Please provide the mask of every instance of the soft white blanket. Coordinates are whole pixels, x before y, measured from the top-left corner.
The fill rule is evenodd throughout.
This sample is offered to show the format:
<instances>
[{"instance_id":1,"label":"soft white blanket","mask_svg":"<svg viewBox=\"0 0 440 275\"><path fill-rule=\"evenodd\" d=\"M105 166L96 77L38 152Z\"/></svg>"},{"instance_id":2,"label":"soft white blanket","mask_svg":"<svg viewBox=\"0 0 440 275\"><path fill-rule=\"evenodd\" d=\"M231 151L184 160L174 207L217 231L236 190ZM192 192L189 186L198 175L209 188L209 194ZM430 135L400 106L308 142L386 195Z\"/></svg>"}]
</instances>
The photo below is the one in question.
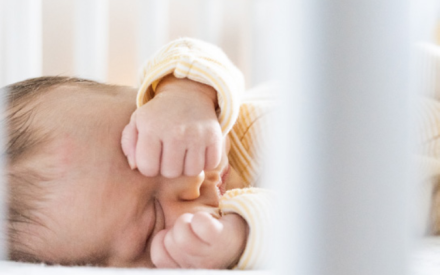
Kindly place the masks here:
<instances>
[{"instance_id":1,"label":"soft white blanket","mask_svg":"<svg viewBox=\"0 0 440 275\"><path fill-rule=\"evenodd\" d=\"M430 237L432 238L427 238L422 241L419 246L413 254L411 258L411 274L418 275L436 275L440 274L440 237Z\"/></svg>"},{"instance_id":2,"label":"soft white blanket","mask_svg":"<svg viewBox=\"0 0 440 275\"><path fill-rule=\"evenodd\" d=\"M273 272L267 271L241 271L219 270L165 270L138 268L107 268L85 267L72 267L52 266L48 266L41 264L32 264L8 262L4 262L0 261L0 275L59 275L63 274L70 275L123 275L145 275L149 274L166 275L178 275L183 274L187 275L192 274L198 275L205 274L211 275L224 274L231 274L264 275L274 274Z\"/></svg>"},{"instance_id":3,"label":"soft white blanket","mask_svg":"<svg viewBox=\"0 0 440 275\"><path fill-rule=\"evenodd\" d=\"M132 275L155 274L160 275L197 274L207 274L211 275L222 274L228 274L267 275L275 274L275 272L267 271L239 271L217 270L165 270L134 268L107 268L85 267L72 267L48 266L41 264L32 264L8 262L0 262L0 275L25 275L29 274L36 275L58 275L60 274L75 275L79 274L84 275ZM410 270L409 274L414 275L440 275L440 237L425 238L413 253L410 259Z\"/></svg>"}]
</instances>

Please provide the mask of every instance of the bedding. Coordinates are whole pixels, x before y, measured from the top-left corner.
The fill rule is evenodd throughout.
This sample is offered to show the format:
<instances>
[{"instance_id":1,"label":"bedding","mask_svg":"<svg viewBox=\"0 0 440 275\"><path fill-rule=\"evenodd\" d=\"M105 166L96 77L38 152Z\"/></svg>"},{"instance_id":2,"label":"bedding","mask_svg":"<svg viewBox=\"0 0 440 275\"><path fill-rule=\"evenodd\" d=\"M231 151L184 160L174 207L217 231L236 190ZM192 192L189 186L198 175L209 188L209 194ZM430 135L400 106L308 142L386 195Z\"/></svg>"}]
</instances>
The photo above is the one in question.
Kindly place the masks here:
<instances>
[{"instance_id":1,"label":"bedding","mask_svg":"<svg viewBox=\"0 0 440 275\"><path fill-rule=\"evenodd\" d=\"M416 247L415 251L412 255L410 265L410 274L419 275L436 275L440 274L440 237L430 237L422 240L418 246Z\"/></svg>"},{"instance_id":2,"label":"bedding","mask_svg":"<svg viewBox=\"0 0 440 275\"><path fill-rule=\"evenodd\" d=\"M28 274L37 275L60 275L58 274L74 275L78 274L85 275L142 275L147 274L170 275L177 275L183 274L187 275L192 274L209 274L213 275L222 274L238 274L245 273L248 275L263 275L274 274L270 271L248 271L216 270L185 270L157 269L135 268L108 268L86 267L74 267L50 266L39 264L20 263L5 261L0 261L0 275L24 275Z\"/></svg>"},{"instance_id":3,"label":"bedding","mask_svg":"<svg viewBox=\"0 0 440 275\"><path fill-rule=\"evenodd\" d=\"M20 263L4 261L0 261L0 275L7 275L29 274L36 275L56 275L61 274L74 275L78 274L85 275L119 275L126 274L130 275L153 274L163 275L194 274L209 274L213 275L222 274L235 274L262 275L276 274L272 271L257 270L251 271L211 270L175 270L135 268L108 268L86 267L74 267L48 266L41 264ZM407 274L416 275L436 275L440 274L440 237L430 237L422 240L411 255L409 264L410 272Z\"/></svg>"}]
</instances>

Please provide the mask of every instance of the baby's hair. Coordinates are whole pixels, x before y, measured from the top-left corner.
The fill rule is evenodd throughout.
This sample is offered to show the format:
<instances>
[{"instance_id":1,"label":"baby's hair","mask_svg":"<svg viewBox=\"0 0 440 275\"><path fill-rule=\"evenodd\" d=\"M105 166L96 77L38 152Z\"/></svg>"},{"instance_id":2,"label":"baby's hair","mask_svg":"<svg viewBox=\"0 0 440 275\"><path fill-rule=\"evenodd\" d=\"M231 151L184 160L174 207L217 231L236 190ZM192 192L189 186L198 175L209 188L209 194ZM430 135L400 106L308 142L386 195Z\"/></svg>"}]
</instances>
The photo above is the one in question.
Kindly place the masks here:
<instances>
[{"instance_id":1,"label":"baby's hair","mask_svg":"<svg viewBox=\"0 0 440 275\"><path fill-rule=\"evenodd\" d=\"M8 101L3 115L7 132L6 138L6 146L4 154L7 162L5 174L7 178L7 231L8 258L15 261L34 262L41 262L39 258L25 242L23 236L28 233L23 231L23 224L43 225L33 213L38 210L35 202L43 198L48 190L42 186L44 182L50 180L47 175L37 169L23 163L32 156L41 151L43 146L50 140L50 134L39 128L34 121L34 114L42 102L41 96L62 85L89 86L106 86L105 84L78 78L51 76L30 79L9 85L0 89L1 95Z\"/></svg>"}]
</instances>

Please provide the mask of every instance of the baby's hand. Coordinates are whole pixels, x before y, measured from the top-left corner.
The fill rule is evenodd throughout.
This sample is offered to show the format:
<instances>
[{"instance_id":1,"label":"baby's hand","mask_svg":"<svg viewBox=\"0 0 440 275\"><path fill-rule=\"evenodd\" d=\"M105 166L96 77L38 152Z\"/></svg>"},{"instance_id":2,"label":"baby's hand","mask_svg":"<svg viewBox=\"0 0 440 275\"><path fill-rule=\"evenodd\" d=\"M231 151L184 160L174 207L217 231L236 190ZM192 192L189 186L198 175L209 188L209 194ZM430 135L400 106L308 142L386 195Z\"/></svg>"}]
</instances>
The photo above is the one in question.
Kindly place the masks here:
<instances>
[{"instance_id":1,"label":"baby's hand","mask_svg":"<svg viewBox=\"0 0 440 275\"><path fill-rule=\"evenodd\" d=\"M205 212L198 212L194 214L187 213L180 216L176 221L172 228L166 229L161 231L154 237L151 247L151 258L154 265L158 268L191 268L224 269L229 268L236 264L244 250L246 243L248 229L245 220L236 214L228 214L217 220L209 214Z\"/></svg>"},{"instance_id":2,"label":"baby's hand","mask_svg":"<svg viewBox=\"0 0 440 275\"><path fill-rule=\"evenodd\" d=\"M124 152L132 169L137 168L143 175L151 177L160 174L169 178L177 177L183 174L189 176L195 176L199 174L205 169L215 169L221 160L222 134L215 110L217 102L216 92L212 87L186 79L178 79L172 76L168 76L161 81L156 91L156 96L146 104L140 107L132 114L130 122L123 131L121 143Z\"/></svg>"}]
</instances>

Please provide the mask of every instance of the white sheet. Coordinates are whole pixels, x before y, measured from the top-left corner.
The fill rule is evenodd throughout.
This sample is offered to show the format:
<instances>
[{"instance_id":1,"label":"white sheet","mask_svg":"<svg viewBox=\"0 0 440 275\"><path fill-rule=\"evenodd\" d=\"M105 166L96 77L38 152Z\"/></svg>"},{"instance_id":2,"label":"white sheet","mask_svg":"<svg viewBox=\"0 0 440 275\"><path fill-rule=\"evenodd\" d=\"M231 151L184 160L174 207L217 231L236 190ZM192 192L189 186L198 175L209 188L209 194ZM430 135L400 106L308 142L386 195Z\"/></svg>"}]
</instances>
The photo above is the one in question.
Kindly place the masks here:
<instances>
[{"instance_id":1,"label":"white sheet","mask_svg":"<svg viewBox=\"0 0 440 275\"><path fill-rule=\"evenodd\" d=\"M413 254L411 258L411 274L418 275L440 275L440 237L430 237L432 238L427 238L422 241L416 250Z\"/></svg>"},{"instance_id":2,"label":"white sheet","mask_svg":"<svg viewBox=\"0 0 440 275\"><path fill-rule=\"evenodd\" d=\"M42 264L32 264L9 262L0 262L0 275L25 275L29 274L36 275L58 275L62 274L71 275L123 275L143 275L147 274L170 275L187 274L185 275L194 274L207 274L211 275L224 274L235 274L258 275L265 275L274 274L273 272L267 271L240 271L218 270L165 270L138 268L107 268L85 267L72 267L50 266L46 266Z\"/></svg>"},{"instance_id":3,"label":"white sheet","mask_svg":"<svg viewBox=\"0 0 440 275\"><path fill-rule=\"evenodd\" d=\"M217 270L165 270L134 268L107 268L85 267L72 267L50 266L46 266L42 264L32 264L9 262L0 262L0 275L25 275L29 274L36 275L57 275L61 274L74 275L78 274L85 275L125 275L156 274L161 275L196 274L208 274L212 275L223 274L232 274L263 275L276 274L272 271L239 271ZM411 256L410 261L410 275L440 275L440 237L431 237L423 240Z\"/></svg>"}]
</instances>

